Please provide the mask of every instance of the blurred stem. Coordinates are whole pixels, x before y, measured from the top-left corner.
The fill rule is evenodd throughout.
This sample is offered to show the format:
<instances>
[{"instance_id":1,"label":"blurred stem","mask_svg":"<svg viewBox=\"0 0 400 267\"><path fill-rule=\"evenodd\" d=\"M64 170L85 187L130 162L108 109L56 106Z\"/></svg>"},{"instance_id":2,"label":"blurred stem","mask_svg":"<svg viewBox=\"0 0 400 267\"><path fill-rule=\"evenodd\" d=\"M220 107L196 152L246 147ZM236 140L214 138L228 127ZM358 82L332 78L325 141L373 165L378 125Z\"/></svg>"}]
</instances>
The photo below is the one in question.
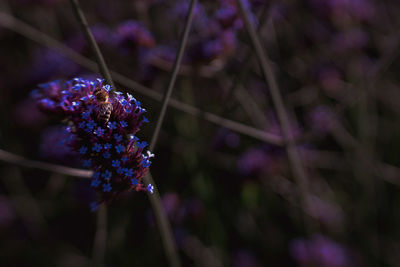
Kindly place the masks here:
<instances>
[{"instance_id":1,"label":"blurred stem","mask_svg":"<svg viewBox=\"0 0 400 267\"><path fill-rule=\"evenodd\" d=\"M167 89L163 96L162 105L153 134L150 144L150 151L154 151L165 116L169 100L173 90L183 55L186 45L194 14L194 8L197 0L191 0L187 16L185 22L183 32L180 38L178 51L174 63ZM146 184L153 184L154 188L153 194L148 193L156 218L157 223L160 230L163 244L170 266L175 267L180 267L180 262L175 243L172 234L172 229L162 207L158 190L150 173L148 173L145 178Z\"/></svg>"},{"instance_id":2,"label":"blurred stem","mask_svg":"<svg viewBox=\"0 0 400 267\"><path fill-rule=\"evenodd\" d=\"M103 56L90 30L85 16L79 4L78 0L70 0L71 3L76 14L78 20L82 28L82 29L91 49L95 56L98 64L99 69L102 75L105 79L107 83L111 85L115 91L115 87L111 77L110 73L106 64Z\"/></svg>"},{"instance_id":3,"label":"blurred stem","mask_svg":"<svg viewBox=\"0 0 400 267\"><path fill-rule=\"evenodd\" d=\"M149 197L152 208L155 215L156 222L161 235L161 238L167 259L171 267L179 267L181 266L174 239L172 233L172 229L167 217L162 206L162 205L159 193L151 174L150 171L146 174L145 181L148 184L152 184L154 187L153 194L147 192L148 197Z\"/></svg>"},{"instance_id":4,"label":"blurred stem","mask_svg":"<svg viewBox=\"0 0 400 267\"><path fill-rule=\"evenodd\" d=\"M250 19L250 12L252 11L246 9L242 1L243 0L236 0L244 20L247 31L254 47L257 58L261 66L262 72L269 86L273 104L274 104L285 142L285 144L291 170L299 187L300 199L301 203L303 220L308 234L312 233L314 228L313 223L306 214L308 208L307 199L309 189L308 180L305 169L301 160L300 155L293 139L289 119L288 113L283 103L282 96L266 53L263 48L259 37Z\"/></svg>"},{"instance_id":5,"label":"blurred stem","mask_svg":"<svg viewBox=\"0 0 400 267\"><path fill-rule=\"evenodd\" d=\"M83 56L51 37L27 24L22 21L0 11L0 26L4 27L43 45L55 50L61 54L66 56L78 64L92 71L97 72L97 64L93 61ZM214 124L224 127L240 134L248 136L266 143L277 145L282 145L282 141L280 137L241 123L230 120L206 111L202 111L195 107L172 98L171 98L168 105L176 109L196 117L201 116L206 120ZM160 102L163 99L161 94L129 78L114 71L110 71L114 80L127 88L130 92L139 93L156 101Z\"/></svg>"},{"instance_id":6,"label":"blurred stem","mask_svg":"<svg viewBox=\"0 0 400 267\"><path fill-rule=\"evenodd\" d=\"M149 7L147 2L145 1L133 1L134 8L136 12L138 17L138 21L140 21L149 29L151 29L151 22L149 14Z\"/></svg>"},{"instance_id":7,"label":"blurred stem","mask_svg":"<svg viewBox=\"0 0 400 267\"><path fill-rule=\"evenodd\" d=\"M30 168L40 169L52 172L66 175L71 176L83 178L90 178L92 175L92 171L81 169L77 169L49 163L31 160L25 158L0 149L0 161L8 162L9 163Z\"/></svg>"},{"instance_id":8,"label":"blurred stem","mask_svg":"<svg viewBox=\"0 0 400 267\"><path fill-rule=\"evenodd\" d=\"M104 203L100 205L99 204L98 212L97 210L96 231L94 241L94 243L92 253L92 258L91 267L97 267L104 266L104 261L106 249L107 231L106 226L107 228L107 208Z\"/></svg>"},{"instance_id":9,"label":"blurred stem","mask_svg":"<svg viewBox=\"0 0 400 267\"><path fill-rule=\"evenodd\" d=\"M253 59L252 55L252 51L247 47L243 47L243 52L244 54L243 59L244 59L242 63L241 62L241 67L238 74L236 75L235 76L235 80L229 85L229 89L228 90L225 94L225 98L226 100L231 98L239 87L240 84L246 79L248 75L248 71L251 65ZM257 26L257 32L261 31L263 27L265 22L273 21L272 20L272 16L269 14L267 6L262 11L262 12L259 19L260 22ZM223 109L223 113L225 113L226 109L229 108L229 104L224 106L228 108Z\"/></svg>"},{"instance_id":10,"label":"blurred stem","mask_svg":"<svg viewBox=\"0 0 400 267\"><path fill-rule=\"evenodd\" d=\"M225 92L224 100L228 103L223 106L222 110L220 114L225 115L231 109L233 104L229 104L229 100L234 96L235 96L237 102L241 105L243 109L255 126L261 129L265 128L267 124L267 119L264 113L261 109L258 104L253 98L249 91L244 87L243 81L247 78L252 61L253 60L252 53L247 47L243 47L244 52L243 61L239 72L235 77L233 81L230 80L227 72L223 72L223 73L219 79L221 86L224 85L229 88ZM267 6L262 11L259 19L260 23L257 28L257 32L260 32L264 25L264 21L272 24L272 16L269 14Z\"/></svg>"},{"instance_id":11,"label":"blurred stem","mask_svg":"<svg viewBox=\"0 0 400 267\"><path fill-rule=\"evenodd\" d=\"M366 191L363 199L362 197L360 206L364 206L364 202L372 202L373 206L366 209L360 208L358 209L362 211L363 219L362 223L368 223L368 220L364 221L371 213L374 220L373 226L375 229L370 231L376 235L371 235L373 239L371 251L376 258L375 266L381 266L382 250L384 249L382 246L382 240L380 234L380 221L379 217L380 213L379 196L379 183L377 179L375 179L374 174L371 170L375 164L371 164L369 157L374 154L374 139L376 135L377 125L377 117L373 101L373 91L375 80L378 74L374 69L373 77L370 83L366 83L364 78L359 89L360 99L358 107L358 136L361 144L355 148L355 155L358 162L355 169L355 174L363 185Z\"/></svg>"},{"instance_id":12,"label":"blurred stem","mask_svg":"<svg viewBox=\"0 0 400 267\"><path fill-rule=\"evenodd\" d=\"M156 127L151 140L150 146L150 150L153 151L158 139L159 133L163 123L165 117L166 111L175 83L183 56L192 22L194 13L194 7L197 1L198 0L191 0L189 9L184 26L183 32L180 38L179 46L178 50L173 66L172 71L168 85L167 89L164 93L162 101L162 105L160 113L158 117Z\"/></svg>"},{"instance_id":13,"label":"blurred stem","mask_svg":"<svg viewBox=\"0 0 400 267\"><path fill-rule=\"evenodd\" d=\"M27 159L23 157L0 149L0 161L6 162L11 164L20 166L28 168L38 169L50 172L73 177L88 179L92 177L92 171L87 170L83 169L78 169L67 167L61 165L51 164L46 162L38 161ZM376 166L372 169L375 175L381 175L383 180L395 185L400 186L400 168L394 166L383 162L376 162ZM341 132L338 131L334 133L334 136L337 141L340 142L342 146L348 149L353 149L357 146L360 146L353 138L350 134L341 129ZM370 158L368 159L371 161L374 159ZM334 162L338 163L339 161Z\"/></svg>"}]
</instances>

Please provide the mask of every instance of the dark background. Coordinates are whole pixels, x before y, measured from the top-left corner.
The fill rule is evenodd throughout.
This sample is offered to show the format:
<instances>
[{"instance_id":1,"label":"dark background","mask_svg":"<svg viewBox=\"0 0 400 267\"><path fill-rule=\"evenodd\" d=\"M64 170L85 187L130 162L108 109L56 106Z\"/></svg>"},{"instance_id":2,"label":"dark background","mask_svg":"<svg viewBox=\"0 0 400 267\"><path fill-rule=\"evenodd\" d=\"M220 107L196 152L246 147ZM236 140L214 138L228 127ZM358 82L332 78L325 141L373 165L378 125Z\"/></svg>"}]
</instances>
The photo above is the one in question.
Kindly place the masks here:
<instances>
[{"instance_id":1,"label":"dark background","mask_svg":"<svg viewBox=\"0 0 400 267\"><path fill-rule=\"evenodd\" d=\"M303 222L298 187L283 147L261 141L250 134L236 132L222 123L210 123L204 115L196 116L169 107L156 149L151 171L160 191L164 207L171 223L183 266L339 266L400 266L399 214L400 156L400 93L398 52L400 48L400 2L364 0L248 0L263 46L269 57L291 120L290 124L309 182L307 217L313 226L308 231ZM94 60L68 0L2 0L0 7L0 148L27 158L80 168L81 162L75 151L57 144L63 138L59 123L40 113L29 94L37 85L57 79L70 79L74 77L96 78L100 75L74 61L64 52L33 41L39 33L18 30L23 23L61 42L64 46ZM95 199L89 180L0 162L0 266L86 266L91 258L97 216L89 211L89 203ZM183 62L172 97L200 109L280 137L281 132L269 91L235 1L199 1ZM189 1L144 0L120 1L80 1L109 68L160 93L166 89ZM108 208L106 266L167 266L167 261L146 193L133 192L112 202ZM138 136L149 143L161 105L160 102L143 95L133 86L134 95L148 111L149 124L143 126ZM18 20L12 25L5 23L5 12ZM118 91L129 89L117 82ZM132 27L123 28L127 21L133 21Z\"/></svg>"}]
</instances>

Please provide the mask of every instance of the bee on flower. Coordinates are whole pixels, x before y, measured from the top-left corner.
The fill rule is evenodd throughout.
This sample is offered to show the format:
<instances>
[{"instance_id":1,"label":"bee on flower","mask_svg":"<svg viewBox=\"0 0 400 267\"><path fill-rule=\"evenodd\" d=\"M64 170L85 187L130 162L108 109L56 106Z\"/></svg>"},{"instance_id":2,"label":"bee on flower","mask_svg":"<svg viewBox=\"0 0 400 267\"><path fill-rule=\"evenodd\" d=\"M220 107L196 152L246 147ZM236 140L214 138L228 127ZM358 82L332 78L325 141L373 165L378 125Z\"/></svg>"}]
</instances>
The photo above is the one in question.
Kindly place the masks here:
<instances>
[{"instance_id":1,"label":"bee on flower","mask_svg":"<svg viewBox=\"0 0 400 267\"><path fill-rule=\"evenodd\" d=\"M73 137L67 144L80 155L84 166L94 170L91 185L98 193L99 197L97 204L109 201L126 191L148 191L152 193L154 188L152 185L145 185L143 179L151 163L150 159L155 156L149 151L144 152L144 148L148 145L145 141L140 141L136 134L143 123L148 122L144 114L146 110L140 106L140 102L131 95L124 96L122 92L114 92L110 86L105 84L103 80L98 79L93 81L79 78L64 82L56 81L40 85L38 89L32 94L41 110L50 115L57 115L61 120L69 125L69 132ZM92 205L92 210L99 205Z\"/></svg>"}]
</instances>

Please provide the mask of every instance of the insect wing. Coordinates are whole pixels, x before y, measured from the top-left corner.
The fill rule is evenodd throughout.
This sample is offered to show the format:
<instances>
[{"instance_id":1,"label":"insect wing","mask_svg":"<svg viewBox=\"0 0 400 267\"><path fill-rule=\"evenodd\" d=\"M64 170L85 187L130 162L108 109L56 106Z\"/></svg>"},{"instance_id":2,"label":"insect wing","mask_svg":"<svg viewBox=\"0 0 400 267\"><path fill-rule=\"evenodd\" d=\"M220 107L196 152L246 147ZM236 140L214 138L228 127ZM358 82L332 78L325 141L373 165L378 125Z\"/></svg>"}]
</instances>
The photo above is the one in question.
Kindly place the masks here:
<instances>
[{"instance_id":1,"label":"insect wing","mask_svg":"<svg viewBox=\"0 0 400 267\"><path fill-rule=\"evenodd\" d=\"M107 114L110 114L112 111L112 107L111 103L102 103L99 107L99 116L103 116Z\"/></svg>"}]
</instances>

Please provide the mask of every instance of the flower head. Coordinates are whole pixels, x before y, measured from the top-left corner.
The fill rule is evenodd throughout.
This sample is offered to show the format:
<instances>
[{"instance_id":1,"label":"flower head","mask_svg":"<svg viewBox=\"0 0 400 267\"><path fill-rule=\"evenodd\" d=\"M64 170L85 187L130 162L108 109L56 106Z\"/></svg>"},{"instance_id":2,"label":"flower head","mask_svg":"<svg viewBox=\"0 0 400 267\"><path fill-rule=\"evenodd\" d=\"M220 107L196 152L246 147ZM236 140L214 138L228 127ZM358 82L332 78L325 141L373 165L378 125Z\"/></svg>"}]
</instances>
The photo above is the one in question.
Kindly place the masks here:
<instances>
[{"instance_id":1,"label":"flower head","mask_svg":"<svg viewBox=\"0 0 400 267\"><path fill-rule=\"evenodd\" d=\"M123 51L129 52L136 49L140 47L150 48L155 45L155 41L151 33L145 27L145 26L140 23L133 20L128 21L124 22L119 25L116 30L117 42Z\"/></svg>"},{"instance_id":2,"label":"flower head","mask_svg":"<svg viewBox=\"0 0 400 267\"><path fill-rule=\"evenodd\" d=\"M148 151L146 156L143 152L146 142L142 142L135 148L134 144L139 139L131 139L138 131L145 119L143 115L145 110L138 105L138 101L131 95L126 96L119 92L112 91L110 86L104 84L103 80L86 80L78 78L66 82L56 81L41 85L34 95L40 109L48 114L58 114L62 121L67 121L70 126L68 128L73 140L68 143L72 149L81 154L84 167L90 167L94 172L91 185L98 193L100 197L98 203L110 200L126 190L144 191L153 189L144 185L142 180L147 171L150 164L150 159L153 155ZM109 102L114 106L107 125L98 120L99 105L92 93L99 88L109 93Z\"/></svg>"}]
</instances>

